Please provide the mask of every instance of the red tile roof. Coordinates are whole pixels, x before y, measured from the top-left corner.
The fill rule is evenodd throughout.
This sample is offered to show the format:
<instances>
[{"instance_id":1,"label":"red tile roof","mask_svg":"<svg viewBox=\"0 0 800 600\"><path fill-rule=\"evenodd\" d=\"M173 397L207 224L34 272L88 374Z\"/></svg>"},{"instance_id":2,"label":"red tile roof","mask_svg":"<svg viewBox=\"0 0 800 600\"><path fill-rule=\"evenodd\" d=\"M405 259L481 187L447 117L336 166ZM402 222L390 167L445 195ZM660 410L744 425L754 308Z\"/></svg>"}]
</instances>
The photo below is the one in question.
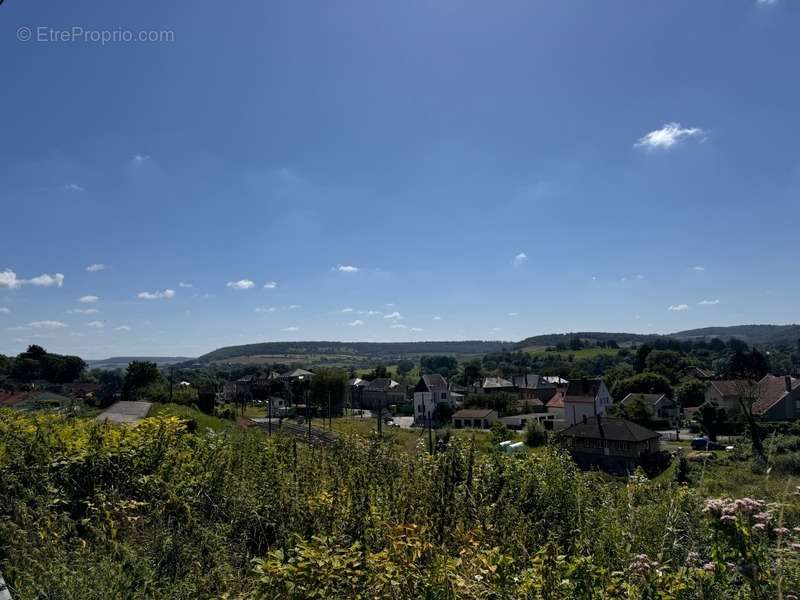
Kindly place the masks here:
<instances>
[{"instance_id":1,"label":"red tile roof","mask_svg":"<svg viewBox=\"0 0 800 600\"><path fill-rule=\"evenodd\" d=\"M786 378L782 376L767 375L758 383L759 397L753 405L753 414L762 414L771 408L781 400L788 392L786 388ZM790 378L790 385L793 391L800 388L800 380Z\"/></svg>"}]
</instances>

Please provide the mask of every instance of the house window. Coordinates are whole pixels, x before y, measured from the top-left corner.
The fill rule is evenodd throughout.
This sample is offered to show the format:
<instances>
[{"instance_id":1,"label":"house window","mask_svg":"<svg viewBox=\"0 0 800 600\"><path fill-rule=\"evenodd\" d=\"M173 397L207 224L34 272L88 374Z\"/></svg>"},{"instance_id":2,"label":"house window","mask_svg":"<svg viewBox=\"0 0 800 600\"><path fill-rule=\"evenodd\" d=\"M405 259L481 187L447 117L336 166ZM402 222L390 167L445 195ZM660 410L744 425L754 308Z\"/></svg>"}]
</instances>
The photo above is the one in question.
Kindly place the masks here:
<instances>
[{"instance_id":1,"label":"house window","mask_svg":"<svg viewBox=\"0 0 800 600\"><path fill-rule=\"evenodd\" d=\"M441 400L447 400L447 394L446 392L442 392L441 395Z\"/></svg>"}]
</instances>

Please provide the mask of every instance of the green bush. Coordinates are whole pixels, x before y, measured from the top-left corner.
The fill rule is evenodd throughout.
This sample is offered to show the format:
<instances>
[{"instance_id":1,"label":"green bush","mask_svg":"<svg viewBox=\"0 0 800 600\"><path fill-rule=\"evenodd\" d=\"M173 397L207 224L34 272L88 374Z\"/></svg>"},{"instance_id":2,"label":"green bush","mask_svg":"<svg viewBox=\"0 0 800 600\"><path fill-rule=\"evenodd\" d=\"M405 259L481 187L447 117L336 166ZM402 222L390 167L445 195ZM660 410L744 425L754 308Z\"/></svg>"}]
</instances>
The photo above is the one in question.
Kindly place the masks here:
<instances>
[{"instance_id":1,"label":"green bush","mask_svg":"<svg viewBox=\"0 0 800 600\"><path fill-rule=\"evenodd\" d=\"M538 447L547 443L547 431L542 426L542 425L535 421L530 421L527 426L525 433L525 444L530 447Z\"/></svg>"}]
</instances>

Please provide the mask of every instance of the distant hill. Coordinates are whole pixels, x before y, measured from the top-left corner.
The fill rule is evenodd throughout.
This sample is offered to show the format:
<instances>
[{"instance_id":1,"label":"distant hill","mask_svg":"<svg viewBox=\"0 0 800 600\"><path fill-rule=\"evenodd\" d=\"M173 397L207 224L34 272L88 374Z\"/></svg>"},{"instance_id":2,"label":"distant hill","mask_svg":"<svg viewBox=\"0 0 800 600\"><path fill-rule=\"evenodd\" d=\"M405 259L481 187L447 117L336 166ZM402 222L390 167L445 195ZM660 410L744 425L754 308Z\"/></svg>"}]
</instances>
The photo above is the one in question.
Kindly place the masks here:
<instances>
[{"instance_id":1,"label":"distant hill","mask_svg":"<svg viewBox=\"0 0 800 600\"><path fill-rule=\"evenodd\" d=\"M187 357L138 357L131 356L127 357L115 357L99 360L87 360L86 363L90 369L101 369L106 370L125 369L131 361L147 361L156 363L158 366L162 366L187 362L195 359Z\"/></svg>"},{"instance_id":2,"label":"distant hill","mask_svg":"<svg viewBox=\"0 0 800 600\"><path fill-rule=\"evenodd\" d=\"M560 343L568 344L569 340L577 336L585 341L596 342L602 342L615 341L621 345L633 343L641 343L661 336L654 335L627 333L599 332L572 332L561 334L548 334L528 337L514 345L518 349L534 347L542 347L555 346Z\"/></svg>"},{"instance_id":3,"label":"distant hill","mask_svg":"<svg viewBox=\"0 0 800 600\"><path fill-rule=\"evenodd\" d=\"M402 359L411 359L428 354L443 354L459 356L480 356L488 353L513 349L513 344L507 342L489 341L400 342L375 343L371 342L354 342L310 341L308 342L271 342L225 347L199 357L196 361L203 364L216 363L243 363L298 362L334 364L365 364L370 362L379 361L389 364Z\"/></svg>"},{"instance_id":4,"label":"distant hill","mask_svg":"<svg viewBox=\"0 0 800 600\"><path fill-rule=\"evenodd\" d=\"M794 324L790 325L744 325L721 327L709 327L683 331L672 334L670 336L680 339L698 339L702 338L709 339L716 337L725 340L732 338L740 339L749 344L777 346L795 346L800 338L800 325Z\"/></svg>"}]
</instances>

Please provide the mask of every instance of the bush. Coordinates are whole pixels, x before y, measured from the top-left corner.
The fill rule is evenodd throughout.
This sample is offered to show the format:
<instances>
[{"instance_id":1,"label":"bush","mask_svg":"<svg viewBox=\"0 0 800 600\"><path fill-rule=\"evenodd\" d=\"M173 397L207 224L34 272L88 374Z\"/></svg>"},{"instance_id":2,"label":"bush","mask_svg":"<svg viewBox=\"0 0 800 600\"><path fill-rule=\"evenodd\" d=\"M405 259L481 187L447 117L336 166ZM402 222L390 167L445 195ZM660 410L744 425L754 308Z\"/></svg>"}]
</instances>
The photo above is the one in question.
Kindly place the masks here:
<instances>
[{"instance_id":1,"label":"bush","mask_svg":"<svg viewBox=\"0 0 800 600\"><path fill-rule=\"evenodd\" d=\"M525 444L530 447L538 447L547 443L547 431L542 426L542 425L535 421L531 421L527 426L525 433Z\"/></svg>"}]
</instances>

